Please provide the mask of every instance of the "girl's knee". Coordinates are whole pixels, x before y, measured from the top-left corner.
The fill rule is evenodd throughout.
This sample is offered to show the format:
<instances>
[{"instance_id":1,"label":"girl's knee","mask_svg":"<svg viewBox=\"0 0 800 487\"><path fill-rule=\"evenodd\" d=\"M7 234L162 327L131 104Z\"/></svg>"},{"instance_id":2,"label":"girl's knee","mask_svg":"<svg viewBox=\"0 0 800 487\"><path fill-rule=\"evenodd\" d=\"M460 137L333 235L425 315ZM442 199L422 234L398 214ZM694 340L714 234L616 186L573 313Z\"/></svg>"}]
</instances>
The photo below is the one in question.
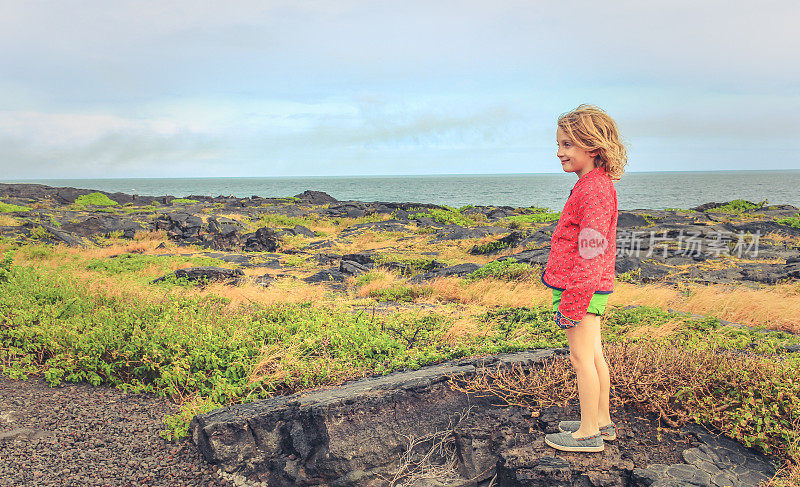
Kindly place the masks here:
<instances>
[{"instance_id":1,"label":"girl's knee","mask_svg":"<svg viewBox=\"0 0 800 487\"><path fill-rule=\"evenodd\" d=\"M604 356L601 351L600 355L596 354L594 356L594 366L598 369L604 368L608 369L608 364Z\"/></svg>"},{"instance_id":2,"label":"girl's knee","mask_svg":"<svg viewBox=\"0 0 800 487\"><path fill-rule=\"evenodd\" d=\"M570 361L576 369L582 367L594 366L594 358L593 354L582 351L571 350L569 355Z\"/></svg>"}]
</instances>

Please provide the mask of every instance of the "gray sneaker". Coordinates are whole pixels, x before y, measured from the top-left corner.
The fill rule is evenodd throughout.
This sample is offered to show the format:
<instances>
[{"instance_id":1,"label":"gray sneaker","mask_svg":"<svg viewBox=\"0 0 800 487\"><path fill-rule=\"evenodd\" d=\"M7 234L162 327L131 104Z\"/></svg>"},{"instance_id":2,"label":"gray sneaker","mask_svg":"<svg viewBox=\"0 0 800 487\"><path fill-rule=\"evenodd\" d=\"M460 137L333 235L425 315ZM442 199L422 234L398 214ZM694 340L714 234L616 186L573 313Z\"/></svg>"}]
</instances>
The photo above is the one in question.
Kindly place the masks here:
<instances>
[{"instance_id":1,"label":"gray sneaker","mask_svg":"<svg viewBox=\"0 0 800 487\"><path fill-rule=\"evenodd\" d=\"M545 443L559 450L577 452L599 452L604 450L604 442L601 433L589 436L574 438L570 432L562 432L558 433L545 434Z\"/></svg>"},{"instance_id":2,"label":"gray sneaker","mask_svg":"<svg viewBox=\"0 0 800 487\"><path fill-rule=\"evenodd\" d=\"M600 431L604 440L611 441L617 439L615 423L611 422L610 424L600 427ZM578 430L580 426L580 420L572 420L568 421L561 421L558 426L561 432L573 432Z\"/></svg>"}]
</instances>

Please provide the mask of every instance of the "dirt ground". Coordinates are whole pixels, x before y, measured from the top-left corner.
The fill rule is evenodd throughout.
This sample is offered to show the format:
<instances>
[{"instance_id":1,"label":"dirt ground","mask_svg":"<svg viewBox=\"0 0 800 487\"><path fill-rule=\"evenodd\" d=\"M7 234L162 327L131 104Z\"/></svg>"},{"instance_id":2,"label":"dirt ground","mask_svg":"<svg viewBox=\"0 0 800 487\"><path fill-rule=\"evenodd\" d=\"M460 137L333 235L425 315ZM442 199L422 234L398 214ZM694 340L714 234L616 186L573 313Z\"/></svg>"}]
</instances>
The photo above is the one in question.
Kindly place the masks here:
<instances>
[{"instance_id":1,"label":"dirt ground","mask_svg":"<svg viewBox=\"0 0 800 487\"><path fill-rule=\"evenodd\" d=\"M167 441L158 435L164 414L174 414L179 408L170 399L148 394L127 394L115 389L87 384L66 384L52 388L41 377L16 381L0 374L0 486L57 485L120 486L220 486L233 484L218 476L215 467L205 461L191 440ZM624 407L612 410L612 418L618 426L616 443L624 458L630 459L638 468L653 463L669 464L682 462L681 451L692 446L693 437L680 430L662 429L659 438L658 423L654 417ZM557 431L558 420L580 418L577 400L564 407L545 408L538 417L528 416L517 425L522 435L536 430ZM558 454L554 449L547 449L546 455Z\"/></svg>"}]
</instances>

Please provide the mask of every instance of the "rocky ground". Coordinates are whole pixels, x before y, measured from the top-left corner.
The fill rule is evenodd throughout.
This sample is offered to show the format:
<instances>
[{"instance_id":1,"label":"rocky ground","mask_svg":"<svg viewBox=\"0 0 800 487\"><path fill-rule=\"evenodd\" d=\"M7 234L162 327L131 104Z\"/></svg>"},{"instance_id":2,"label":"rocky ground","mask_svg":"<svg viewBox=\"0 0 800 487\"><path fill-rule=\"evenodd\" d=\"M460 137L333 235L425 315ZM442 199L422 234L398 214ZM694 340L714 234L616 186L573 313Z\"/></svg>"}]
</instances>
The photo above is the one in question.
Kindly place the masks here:
<instances>
[{"instance_id":1,"label":"rocky ground","mask_svg":"<svg viewBox=\"0 0 800 487\"><path fill-rule=\"evenodd\" d=\"M175 413L179 408L168 399L148 394L127 394L114 389L83 384L68 384L52 388L42 379L14 380L0 375L0 486L204 486L241 485L242 477L224 471L232 462L222 460L222 469L209 463L191 439L171 443L158 436L162 415ZM418 481L417 486L573 485L605 485L664 486L669 485L748 486L775 473L775 466L762 456L723 436L714 435L695 425L680 429L658 428L655 418L625 407L613 409L612 416L618 426L618 440L606 443L606 451L595 454L558 452L543 443L543 434L557 431L558 420L579 418L578 402L572 399L566 407L547 407L535 418L525 408L476 406L456 430L461 433L455 441L461 450L456 475L475 477L474 482L458 481L443 483ZM329 401L335 396L343 403L363 407L362 381L355 381L344 395L341 388L307 394L306 402ZM276 456L275 469L284 472L288 466L309 461L310 456L296 450L298 433L286 427L287 438L294 438L294 446ZM339 482L315 484L346 486L389 484L368 483L368 472L356 469L340 477ZM431 378L441 373L435 366L418 370L412 382L423 388L437 388ZM408 384L402 372L395 375L394 382ZM432 389L426 396L437 401L442 398ZM287 481L261 485L306 485ZM352 464L361 460L353 448ZM210 414L206 425L217 421ZM694 479L697 483L677 483ZM376 437L362 434L359 439ZM402 407L407 401L395 400ZM334 441L327 448L337 448Z\"/></svg>"},{"instance_id":2,"label":"rocky ground","mask_svg":"<svg viewBox=\"0 0 800 487\"><path fill-rule=\"evenodd\" d=\"M119 205L111 207L74 206L76 198L95 191L86 189L58 188L33 184L0 184L0 202L32 207L31 211L6 213L21 224L0 226L0 236L26 241L33 235L42 241L59 242L80 247L109 234L130 238L138 231L164 230L171 240L182 245L196 245L210 255L244 268L264 269L263 275L250 277L265 286L276 277L292 276L311 282L324 282L336 289L349 276L362 274L377 264L409 275L410 282L423 282L436 276L463 275L480 268L488 257L500 261L510 258L534 265L546 265L550 241L557 221L519 224L513 217L531 216L542 209L501 206L473 206L460 213L480 222L476 225L461 225L418 214L433 210L447 210L439 204L339 201L325 193L309 190L290 198L188 196L189 202L169 196L141 196L118 193L103 193ZM737 213L714 210L728 202L709 203L688 210L623 210L619 211L616 268L618 279L637 282L745 284L753 287L800 279L800 228L777 222L782 218L799 216L800 208L783 204L760 206ZM473 246L461 262L437 258L439 251L419 252L429 257L421 265L381 258L381 252L403 252L402 242L411 238L418 253L420 246L474 239L487 241ZM373 217L379 220L352 224L331 235L313 231L304 225L270 225L254 229L254 223L267 214L289 218L330 219ZM400 232L407 234L385 248L350 255L325 250L348 241L365 232ZM317 265L316 272L297 274L279 258L290 254ZM210 268L208 278L236 281L234 276L218 277ZM285 246L284 237L299 238L299 244Z\"/></svg>"},{"instance_id":3,"label":"rocky ground","mask_svg":"<svg viewBox=\"0 0 800 487\"><path fill-rule=\"evenodd\" d=\"M759 481L772 478L780 464L722 435L712 433L694 424L675 429L659 428L655 418L624 407L612 409L612 418L617 426L618 440L605 442L605 451L591 454L557 451L544 443L544 434L558 432L558 421L580 418L577 398L570 399L565 407L552 406L536 411L453 390L445 378L461 381L489 369L519 367L523 372L544 365L552 356L569 353L567 348L534 350L455 360L413 370L355 380L336 387L327 387L224 408L196 416L191 425L193 439L206 459L220 466L223 477L266 487L329 485L340 487L385 487L400 473L408 474L404 484L418 487L565 486L663 486L675 485L755 487ZM448 466L434 480L412 477L424 457L431 465ZM410 438L420 439L412 447Z\"/></svg>"},{"instance_id":4,"label":"rocky ground","mask_svg":"<svg viewBox=\"0 0 800 487\"><path fill-rule=\"evenodd\" d=\"M0 486L208 486L233 484L219 477L214 466L207 464L191 441L169 442L158 436L163 415L176 413L179 408L168 399L148 394L127 394L115 389L84 384L73 384L51 387L41 377L16 381L0 374Z\"/></svg>"}]
</instances>

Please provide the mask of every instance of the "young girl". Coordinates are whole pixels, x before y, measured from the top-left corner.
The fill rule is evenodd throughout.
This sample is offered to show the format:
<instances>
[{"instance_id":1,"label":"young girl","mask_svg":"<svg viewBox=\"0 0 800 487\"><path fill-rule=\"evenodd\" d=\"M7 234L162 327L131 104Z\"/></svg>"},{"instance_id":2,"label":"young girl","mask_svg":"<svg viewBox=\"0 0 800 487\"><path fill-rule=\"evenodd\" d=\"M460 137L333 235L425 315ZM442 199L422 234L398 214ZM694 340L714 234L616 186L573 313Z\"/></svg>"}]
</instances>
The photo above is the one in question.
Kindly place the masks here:
<instances>
[{"instance_id":1,"label":"young girl","mask_svg":"<svg viewBox=\"0 0 800 487\"><path fill-rule=\"evenodd\" d=\"M555 321L566 332L570 350L570 359L576 372L580 406L580 420L560 421L560 433L546 434L545 442L558 450L595 452L604 450L604 440L616 440L615 426L610 416L610 382L608 366L602 350L599 316L604 312L609 294L613 292L615 275L617 210L617 196L613 180L619 180L627 163L627 151L620 139L616 123L598 106L582 104L574 110L559 116L556 135L558 147L557 155L565 172L575 172L578 178L570 193L551 239L551 249L546 267L541 277L544 284L553 289L553 308Z\"/></svg>"}]
</instances>

